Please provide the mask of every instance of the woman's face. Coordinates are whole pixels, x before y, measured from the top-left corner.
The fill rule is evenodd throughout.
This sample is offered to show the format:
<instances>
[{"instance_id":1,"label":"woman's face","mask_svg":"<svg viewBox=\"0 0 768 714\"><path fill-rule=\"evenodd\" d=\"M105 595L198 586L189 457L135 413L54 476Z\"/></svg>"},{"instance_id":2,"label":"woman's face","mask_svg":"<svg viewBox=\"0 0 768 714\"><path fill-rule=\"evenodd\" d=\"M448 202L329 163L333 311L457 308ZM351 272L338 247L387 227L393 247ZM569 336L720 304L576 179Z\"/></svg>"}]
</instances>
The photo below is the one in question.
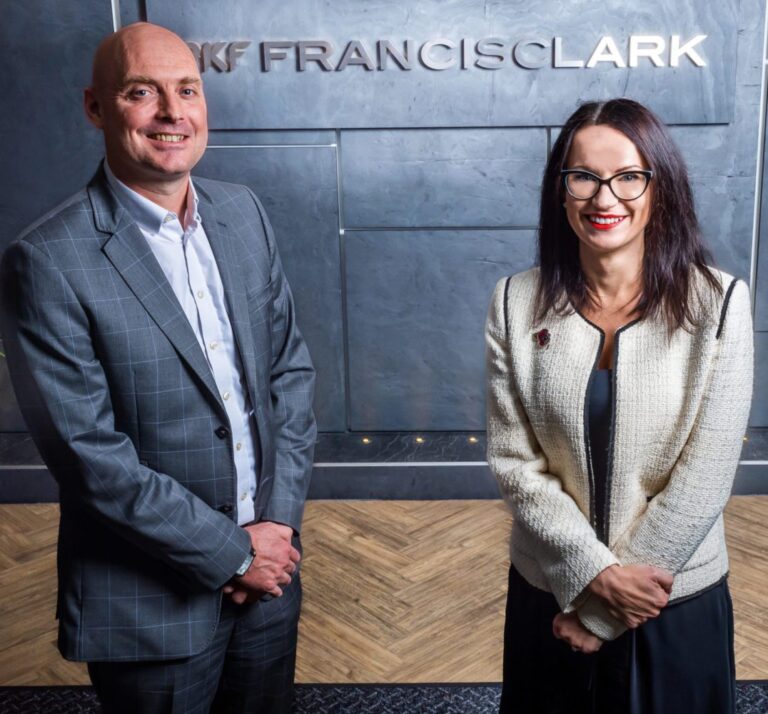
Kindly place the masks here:
<instances>
[{"instance_id":1,"label":"woman's face","mask_svg":"<svg viewBox=\"0 0 768 714\"><path fill-rule=\"evenodd\" d=\"M580 241L582 250L587 250L597 255L612 253L630 247L643 249L644 233L650 217L652 197L652 185L640 197L633 200L621 200L614 195L608 185L604 184L595 196L587 200L578 200L565 191L565 209L570 224ZM604 179L625 171L648 169L647 165L635 146L623 133L606 125L595 125L582 128L574 134L566 165L567 169L583 169Z\"/></svg>"}]
</instances>

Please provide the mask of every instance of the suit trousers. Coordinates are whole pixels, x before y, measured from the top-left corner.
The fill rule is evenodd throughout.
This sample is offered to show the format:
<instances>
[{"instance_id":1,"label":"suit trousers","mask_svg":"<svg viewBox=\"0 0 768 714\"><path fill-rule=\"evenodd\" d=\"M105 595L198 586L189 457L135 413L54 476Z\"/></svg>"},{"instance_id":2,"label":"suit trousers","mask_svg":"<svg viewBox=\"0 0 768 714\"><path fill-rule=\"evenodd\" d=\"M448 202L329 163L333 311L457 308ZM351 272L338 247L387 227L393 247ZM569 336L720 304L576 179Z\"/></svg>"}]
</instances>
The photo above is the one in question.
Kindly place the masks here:
<instances>
[{"instance_id":1,"label":"suit trousers","mask_svg":"<svg viewBox=\"0 0 768 714\"><path fill-rule=\"evenodd\" d=\"M219 622L210 645L200 653L187 658L172 660L129 662L92 662L88 664L89 673L105 714L219 714L288 714L292 707L298 621L302 595L300 579L297 573L291 584L283 589L283 596L238 606L224 596Z\"/></svg>"}]
</instances>

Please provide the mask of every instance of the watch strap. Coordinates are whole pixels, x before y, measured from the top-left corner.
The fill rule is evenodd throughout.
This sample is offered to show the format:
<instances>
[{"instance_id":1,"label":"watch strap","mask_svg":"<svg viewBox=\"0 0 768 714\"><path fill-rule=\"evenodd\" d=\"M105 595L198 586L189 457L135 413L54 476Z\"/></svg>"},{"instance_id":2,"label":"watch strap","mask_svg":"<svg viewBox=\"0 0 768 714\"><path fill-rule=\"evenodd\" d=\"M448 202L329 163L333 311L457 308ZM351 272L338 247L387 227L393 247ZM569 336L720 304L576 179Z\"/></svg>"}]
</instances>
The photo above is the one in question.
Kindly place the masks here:
<instances>
[{"instance_id":1,"label":"watch strap","mask_svg":"<svg viewBox=\"0 0 768 714\"><path fill-rule=\"evenodd\" d=\"M234 577L243 577L250 567L254 559L255 559L256 553L252 546L251 546L248 554L243 562L236 572Z\"/></svg>"}]
</instances>

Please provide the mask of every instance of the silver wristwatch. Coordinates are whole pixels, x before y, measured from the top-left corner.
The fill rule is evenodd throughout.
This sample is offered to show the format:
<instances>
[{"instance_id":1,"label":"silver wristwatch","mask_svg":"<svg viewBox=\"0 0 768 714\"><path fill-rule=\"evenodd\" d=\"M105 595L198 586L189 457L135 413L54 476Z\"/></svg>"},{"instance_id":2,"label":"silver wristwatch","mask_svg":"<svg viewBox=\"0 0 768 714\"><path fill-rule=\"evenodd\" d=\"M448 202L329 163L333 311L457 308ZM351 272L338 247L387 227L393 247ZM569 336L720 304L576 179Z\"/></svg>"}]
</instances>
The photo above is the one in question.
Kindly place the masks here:
<instances>
[{"instance_id":1,"label":"silver wristwatch","mask_svg":"<svg viewBox=\"0 0 768 714\"><path fill-rule=\"evenodd\" d=\"M243 577L250 567L256 555L256 552L251 545L250 551L241 565L235 573L235 577Z\"/></svg>"}]
</instances>

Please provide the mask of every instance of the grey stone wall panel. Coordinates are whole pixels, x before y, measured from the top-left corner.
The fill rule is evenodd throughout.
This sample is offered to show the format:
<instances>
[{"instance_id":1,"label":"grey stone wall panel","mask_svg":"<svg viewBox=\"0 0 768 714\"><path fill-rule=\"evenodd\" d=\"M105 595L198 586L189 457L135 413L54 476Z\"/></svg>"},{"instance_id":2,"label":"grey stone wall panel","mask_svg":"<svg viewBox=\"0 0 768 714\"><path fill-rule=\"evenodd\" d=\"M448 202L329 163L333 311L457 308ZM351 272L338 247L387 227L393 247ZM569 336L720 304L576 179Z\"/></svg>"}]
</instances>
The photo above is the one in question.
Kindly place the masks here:
<instances>
[{"instance_id":1,"label":"grey stone wall panel","mask_svg":"<svg viewBox=\"0 0 768 714\"><path fill-rule=\"evenodd\" d=\"M484 430L484 324L491 293L498 279L532 266L534 257L534 236L532 231L447 231L357 232L346 235L348 307L349 321L350 403L352 430Z\"/></svg>"},{"instance_id":2,"label":"grey stone wall panel","mask_svg":"<svg viewBox=\"0 0 768 714\"><path fill-rule=\"evenodd\" d=\"M768 427L768 401L766 397L768 393L768 332L755 332L755 377L752 408L749 424L752 427Z\"/></svg>"},{"instance_id":3,"label":"grey stone wall panel","mask_svg":"<svg viewBox=\"0 0 768 714\"><path fill-rule=\"evenodd\" d=\"M545 129L452 129L417 130L345 131L341 133L341 161L346 227L397 227L532 226L538 224L538 206L541 175L546 158L547 142Z\"/></svg>"},{"instance_id":4,"label":"grey stone wall panel","mask_svg":"<svg viewBox=\"0 0 768 714\"><path fill-rule=\"evenodd\" d=\"M82 107L82 91L90 82L92 55L100 39L112 30L111 6L108 0L85 0L75 3L52 3L41 0L29 0L6 8L0 26L0 45L10 61L0 79L0 89L3 99L3 110L0 114L0 134L2 145L0 168L0 252L27 225L83 186L93 175L103 152L101 134L87 122Z\"/></svg>"}]
</instances>

